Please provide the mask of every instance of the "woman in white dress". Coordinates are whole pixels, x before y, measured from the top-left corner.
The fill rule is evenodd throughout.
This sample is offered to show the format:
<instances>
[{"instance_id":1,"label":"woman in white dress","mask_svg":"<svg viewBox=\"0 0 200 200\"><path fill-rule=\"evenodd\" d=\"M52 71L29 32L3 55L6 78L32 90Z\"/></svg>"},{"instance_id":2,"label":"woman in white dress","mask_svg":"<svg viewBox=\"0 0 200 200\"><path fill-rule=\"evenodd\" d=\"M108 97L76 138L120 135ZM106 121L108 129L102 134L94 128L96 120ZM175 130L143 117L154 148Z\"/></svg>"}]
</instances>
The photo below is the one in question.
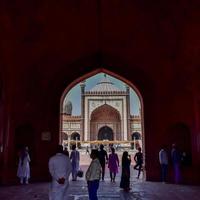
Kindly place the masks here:
<instances>
[{"instance_id":1,"label":"woman in white dress","mask_svg":"<svg viewBox=\"0 0 200 200\"><path fill-rule=\"evenodd\" d=\"M23 184L25 180L26 185L27 184L29 183L30 173L30 167L29 163L30 161L30 157L28 153L28 147L26 147L22 149L19 156L19 161L18 166L17 175L20 179L20 183Z\"/></svg>"}]
</instances>

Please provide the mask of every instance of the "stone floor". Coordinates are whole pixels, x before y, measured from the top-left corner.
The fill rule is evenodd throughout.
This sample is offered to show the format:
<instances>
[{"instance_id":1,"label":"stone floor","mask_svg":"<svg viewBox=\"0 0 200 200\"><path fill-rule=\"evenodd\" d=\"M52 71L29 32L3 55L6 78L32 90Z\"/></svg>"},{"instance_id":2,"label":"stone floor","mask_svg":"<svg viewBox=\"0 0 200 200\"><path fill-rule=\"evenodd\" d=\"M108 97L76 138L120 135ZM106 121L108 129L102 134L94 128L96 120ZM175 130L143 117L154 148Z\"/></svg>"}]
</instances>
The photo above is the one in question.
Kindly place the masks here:
<instances>
[{"instance_id":1,"label":"stone floor","mask_svg":"<svg viewBox=\"0 0 200 200\"><path fill-rule=\"evenodd\" d=\"M164 184L156 182L150 182L144 181L142 175L140 179L136 179L136 171L131 168L131 187L132 189L129 193L125 192L119 188L120 176L120 172L116 178L116 183L111 183L109 177L108 170L106 170L105 181L101 181L98 193L99 200L124 200L122 199L131 200L189 200L187 199L196 200L200 200L200 186L192 186L169 184ZM49 183L31 183L28 185L20 185L12 186L0 187L0 200L48 200L48 189ZM84 178L79 178L77 182L70 181L70 186L68 191L69 195L67 200L87 200L88 198L87 187ZM83 170L86 171L88 166L86 165L90 160L88 156L83 156L81 161Z\"/></svg>"}]
</instances>

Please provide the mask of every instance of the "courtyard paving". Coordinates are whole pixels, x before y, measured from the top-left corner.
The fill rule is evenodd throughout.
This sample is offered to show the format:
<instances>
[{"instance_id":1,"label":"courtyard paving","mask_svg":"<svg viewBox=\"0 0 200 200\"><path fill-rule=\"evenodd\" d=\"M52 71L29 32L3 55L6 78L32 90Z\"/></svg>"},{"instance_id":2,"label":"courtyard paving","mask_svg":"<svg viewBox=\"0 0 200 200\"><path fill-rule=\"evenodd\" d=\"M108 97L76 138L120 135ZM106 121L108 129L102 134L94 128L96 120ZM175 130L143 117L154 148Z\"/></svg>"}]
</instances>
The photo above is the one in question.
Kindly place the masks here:
<instances>
[{"instance_id":1,"label":"courtyard paving","mask_svg":"<svg viewBox=\"0 0 200 200\"><path fill-rule=\"evenodd\" d=\"M123 199L130 200L189 200L187 199L196 200L200 200L200 186L192 186L169 184L164 184L157 182L150 182L144 181L142 175L140 179L136 179L136 171L131 168L131 187L132 189L129 193L125 192L119 188L120 176L120 172L116 178L116 183L110 182L108 170L106 170L105 181L101 181L98 193L99 200L125 200ZM6 186L0 187L0 200L48 200L48 191L49 183L48 182L44 183L31 183L28 185L24 185ZM70 186L68 191L69 195L67 200L88 200L87 186L84 177L79 179L75 182L70 180ZM81 167L85 172L90 161L89 155L81 155L81 161L82 165Z\"/></svg>"}]
</instances>

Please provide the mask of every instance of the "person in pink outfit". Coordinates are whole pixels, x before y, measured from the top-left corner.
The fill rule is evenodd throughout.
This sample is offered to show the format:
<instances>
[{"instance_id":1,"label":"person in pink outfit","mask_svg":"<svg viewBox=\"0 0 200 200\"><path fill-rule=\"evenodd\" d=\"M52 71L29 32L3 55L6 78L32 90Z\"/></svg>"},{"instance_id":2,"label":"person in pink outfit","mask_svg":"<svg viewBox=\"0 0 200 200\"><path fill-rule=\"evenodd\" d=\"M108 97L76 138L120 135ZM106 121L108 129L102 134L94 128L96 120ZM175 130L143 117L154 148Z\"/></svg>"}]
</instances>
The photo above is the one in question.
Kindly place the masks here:
<instances>
[{"instance_id":1,"label":"person in pink outfit","mask_svg":"<svg viewBox=\"0 0 200 200\"><path fill-rule=\"evenodd\" d=\"M109 153L108 166L110 173L111 182L115 182L116 173L118 173L119 161L119 159L117 153L115 153L115 149L113 148L111 148L112 153L110 155Z\"/></svg>"}]
</instances>

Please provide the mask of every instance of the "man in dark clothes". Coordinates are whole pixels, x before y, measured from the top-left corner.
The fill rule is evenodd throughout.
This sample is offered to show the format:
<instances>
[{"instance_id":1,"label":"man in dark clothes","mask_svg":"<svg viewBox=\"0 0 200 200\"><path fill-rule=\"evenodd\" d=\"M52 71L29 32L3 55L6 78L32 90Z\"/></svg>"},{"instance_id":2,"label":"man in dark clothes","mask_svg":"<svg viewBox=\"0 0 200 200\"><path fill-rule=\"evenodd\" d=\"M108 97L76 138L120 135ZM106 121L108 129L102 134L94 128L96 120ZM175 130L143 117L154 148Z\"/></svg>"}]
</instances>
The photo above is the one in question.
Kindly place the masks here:
<instances>
[{"instance_id":1,"label":"man in dark clothes","mask_svg":"<svg viewBox=\"0 0 200 200\"><path fill-rule=\"evenodd\" d=\"M140 173L142 169L143 159L143 155L141 151L141 149L139 146L138 150L139 151L135 154L134 159L136 163L136 166L135 164L134 169L138 170L138 174L137 178L139 179Z\"/></svg>"},{"instance_id":2,"label":"man in dark clothes","mask_svg":"<svg viewBox=\"0 0 200 200\"><path fill-rule=\"evenodd\" d=\"M102 169L102 181L104 181L105 168L105 164L108 160L108 156L106 150L105 152L104 147L101 143L100 148L99 155L99 159Z\"/></svg>"}]
</instances>

